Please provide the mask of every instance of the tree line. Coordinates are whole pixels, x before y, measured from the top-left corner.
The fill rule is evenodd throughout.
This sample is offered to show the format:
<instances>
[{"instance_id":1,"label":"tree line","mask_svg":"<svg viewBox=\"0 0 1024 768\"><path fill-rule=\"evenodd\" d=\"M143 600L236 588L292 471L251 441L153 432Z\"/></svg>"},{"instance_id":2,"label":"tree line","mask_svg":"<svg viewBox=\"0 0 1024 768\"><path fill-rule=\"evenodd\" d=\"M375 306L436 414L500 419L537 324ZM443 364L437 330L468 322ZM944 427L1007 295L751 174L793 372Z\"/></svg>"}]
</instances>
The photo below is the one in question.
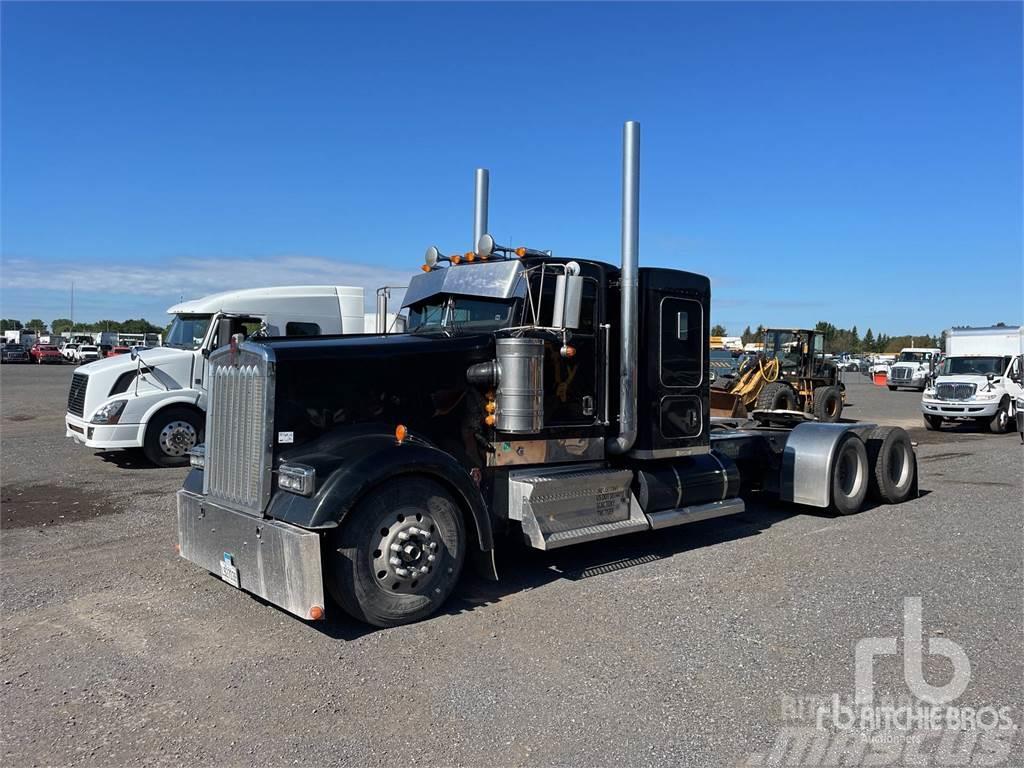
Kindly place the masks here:
<instances>
[{"instance_id":1,"label":"tree line","mask_svg":"<svg viewBox=\"0 0 1024 768\"><path fill-rule=\"evenodd\" d=\"M880 332L876 333L869 327L861 337L856 325L849 329L841 328L825 321L818 321L813 329L822 332L825 352L832 354L843 353L857 354L880 353L895 353L906 347L929 347L944 348L945 330L937 335L901 335L893 336ZM754 331L748 325L740 336L743 344L763 341L764 326L759 325Z\"/></svg>"},{"instance_id":2,"label":"tree line","mask_svg":"<svg viewBox=\"0 0 1024 768\"><path fill-rule=\"evenodd\" d=\"M0 319L0 332L8 330L25 330L40 334L49 332L58 335L64 332L101 332L105 331L125 333L163 333L165 328L151 323L145 319L129 319L124 321L102 320L91 323L74 322L67 318L59 318L52 321L48 326L42 319L34 318L24 324L16 319Z\"/></svg>"}]
</instances>

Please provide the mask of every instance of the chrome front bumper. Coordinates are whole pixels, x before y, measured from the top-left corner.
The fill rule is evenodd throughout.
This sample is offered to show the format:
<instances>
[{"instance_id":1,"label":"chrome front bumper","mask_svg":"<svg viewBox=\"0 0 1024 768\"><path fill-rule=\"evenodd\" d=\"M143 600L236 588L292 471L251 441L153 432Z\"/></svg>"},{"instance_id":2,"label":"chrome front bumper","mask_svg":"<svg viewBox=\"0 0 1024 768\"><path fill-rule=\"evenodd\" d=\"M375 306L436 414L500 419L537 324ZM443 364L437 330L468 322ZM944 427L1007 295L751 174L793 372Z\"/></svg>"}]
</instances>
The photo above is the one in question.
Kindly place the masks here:
<instances>
[{"instance_id":1,"label":"chrome front bumper","mask_svg":"<svg viewBox=\"0 0 1024 768\"><path fill-rule=\"evenodd\" d=\"M922 399L921 408L925 415L941 416L947 418L979 418L994 417L999 405L999 400L981 402L965 400L959 401L949 401L930 399Z\"/></svg>"},{"instance_id":2,"label":"chrome front bumper","mask_svg":"<svg viewBox=\"0 0 1024 768\"><path fill-rule=\"evenodd\" d=\"M303 619L315 619L323 616L325 606L319 534L285 523L229 510L187 490L179 490L177 495L178 536L181 556L249 592Z\"/></svg>"}]
</instances>

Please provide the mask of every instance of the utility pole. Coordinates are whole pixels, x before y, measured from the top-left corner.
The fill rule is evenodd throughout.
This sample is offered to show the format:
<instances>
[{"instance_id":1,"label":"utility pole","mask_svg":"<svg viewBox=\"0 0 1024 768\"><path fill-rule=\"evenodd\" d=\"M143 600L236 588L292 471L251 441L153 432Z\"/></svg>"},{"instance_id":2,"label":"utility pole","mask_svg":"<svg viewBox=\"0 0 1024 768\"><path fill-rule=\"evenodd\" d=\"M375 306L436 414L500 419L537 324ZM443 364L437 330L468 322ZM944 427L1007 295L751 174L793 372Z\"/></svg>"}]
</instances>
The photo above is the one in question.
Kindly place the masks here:
<instances>
[{"instance_id":1,"label":"utility pole","mask_svg":"<svg viewBox=\"0 0 1024 768\"><path fill-rule=\"evenodd\" d=\"M70 318L72 325L71 329L73 332L74 320L74 280L72 280L71 283L70 308Z\"/></svg>"}]
</instances>

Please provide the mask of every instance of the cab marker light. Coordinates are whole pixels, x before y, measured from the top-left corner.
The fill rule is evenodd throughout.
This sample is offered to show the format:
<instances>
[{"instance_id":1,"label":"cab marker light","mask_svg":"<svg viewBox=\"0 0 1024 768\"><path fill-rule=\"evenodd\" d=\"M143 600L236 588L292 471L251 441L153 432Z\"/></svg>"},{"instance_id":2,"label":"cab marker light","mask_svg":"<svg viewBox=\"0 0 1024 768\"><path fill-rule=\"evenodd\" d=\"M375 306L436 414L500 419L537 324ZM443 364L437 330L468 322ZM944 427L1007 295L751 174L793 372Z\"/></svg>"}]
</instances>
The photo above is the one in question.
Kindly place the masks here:
<instances>
[{"instance_id":1,"label":"cab marker light","mask_svg":"<svg viewBox=\"0 0 1024 768\"><path fill-rule=\"evenodd\" d=\"M398 424L395 429L395 437L397 444L401 445L408 437L408 431L404 424Z\"/></svg>"},{"instance_id":2,"label":"cab marker light","mask_svg":"<svg viewBox=\"0 0 1024 768\"><path fill-rule=\"evenodd\" d=\"M321 620L324 616L324 610L322 606L317 605L313 605L309 611L309 618L314 621Z\"/></svg>"}]
</instances>

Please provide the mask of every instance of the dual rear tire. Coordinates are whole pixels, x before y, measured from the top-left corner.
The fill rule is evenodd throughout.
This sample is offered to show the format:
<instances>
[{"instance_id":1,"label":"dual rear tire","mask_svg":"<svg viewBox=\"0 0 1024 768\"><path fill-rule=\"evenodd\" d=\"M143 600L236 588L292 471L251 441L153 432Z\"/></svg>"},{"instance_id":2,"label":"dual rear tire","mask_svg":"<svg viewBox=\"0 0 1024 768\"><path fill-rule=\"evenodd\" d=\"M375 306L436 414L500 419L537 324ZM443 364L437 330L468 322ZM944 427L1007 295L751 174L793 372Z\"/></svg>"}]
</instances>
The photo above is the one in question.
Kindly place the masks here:
<instances>
[{"instance_id":1,"label":"dual rear tire","mask_svg":"<svg viewBox=\"0 0 1024 768\"><path fill-rule=\"evenodd\" d=\"M899 503L910 497L916 484L916 463L909 435L900 427L880 427L873 430L865 442L851 432L842 439L833 459L831 479L832 509L845 516L859 511L868 496L879 503Z\"/></svg>"}]
</instances>

